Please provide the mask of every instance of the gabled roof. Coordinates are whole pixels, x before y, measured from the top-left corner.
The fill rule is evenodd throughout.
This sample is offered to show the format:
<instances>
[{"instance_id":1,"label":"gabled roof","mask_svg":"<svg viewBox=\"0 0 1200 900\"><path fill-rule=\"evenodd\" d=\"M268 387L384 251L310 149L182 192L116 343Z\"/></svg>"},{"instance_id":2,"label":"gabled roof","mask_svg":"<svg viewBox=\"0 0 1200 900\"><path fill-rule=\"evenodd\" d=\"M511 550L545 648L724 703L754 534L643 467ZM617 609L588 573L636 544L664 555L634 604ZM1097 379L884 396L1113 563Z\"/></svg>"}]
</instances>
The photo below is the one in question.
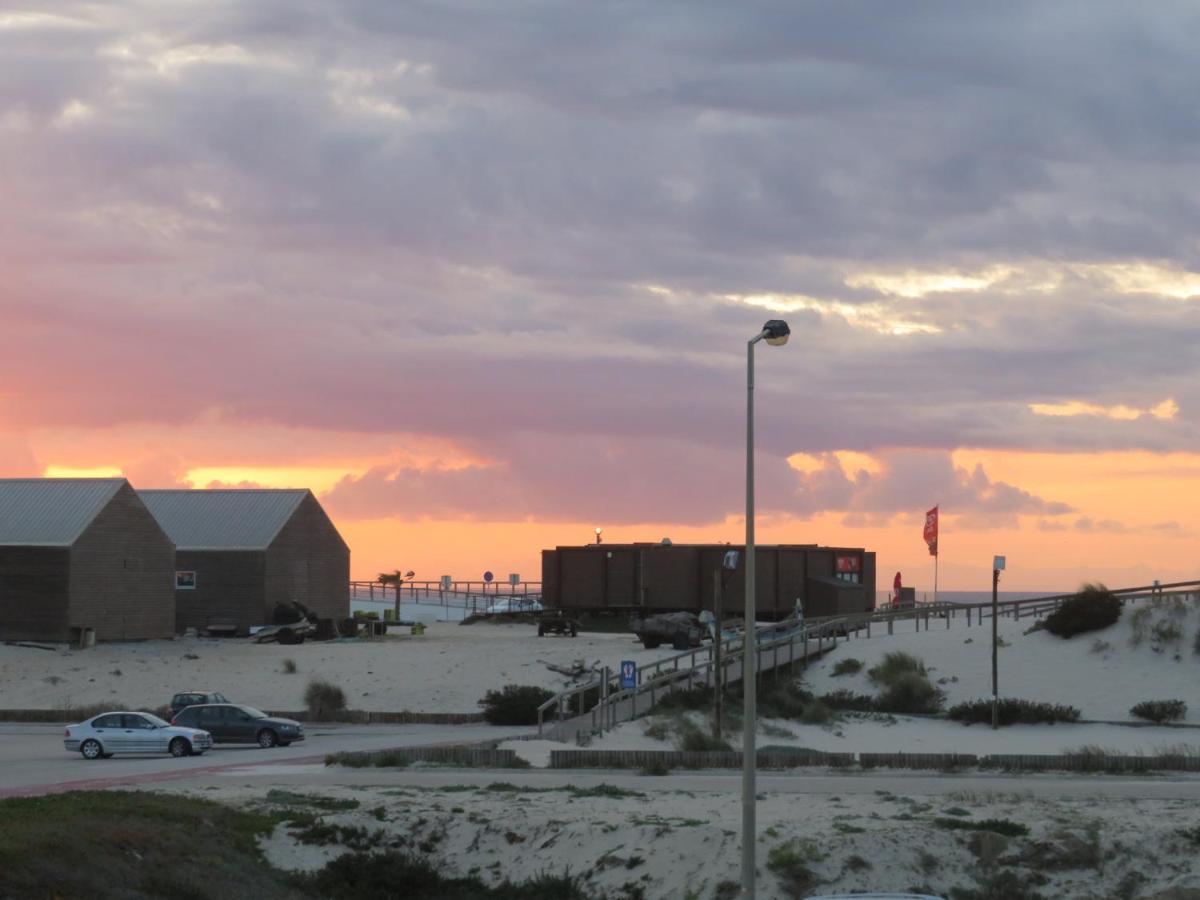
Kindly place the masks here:
<instances>
[{"instance_id":1,"label":"gabled roof","mask_svg":"<svg viewBox=\"0 0 1200 900\"><path fill-rule=\"evenodd\" d=\"M309 494L309 490L222 489L218 490L142 490L137 493L178 550L262 550L268 547L302 502Z\"/></svg>"},{"instance_id":2,"label":"gabled roof","mask_svg":"<svg viewBox=\"0 0 1200 900\"><path fill-rule=\"evenodd\" d=\"M92 479L30 479L0 479L0 545L25 546L69 547L75 543L89 525L127 482L124 478Z\"/></svg>"}]
</instances>

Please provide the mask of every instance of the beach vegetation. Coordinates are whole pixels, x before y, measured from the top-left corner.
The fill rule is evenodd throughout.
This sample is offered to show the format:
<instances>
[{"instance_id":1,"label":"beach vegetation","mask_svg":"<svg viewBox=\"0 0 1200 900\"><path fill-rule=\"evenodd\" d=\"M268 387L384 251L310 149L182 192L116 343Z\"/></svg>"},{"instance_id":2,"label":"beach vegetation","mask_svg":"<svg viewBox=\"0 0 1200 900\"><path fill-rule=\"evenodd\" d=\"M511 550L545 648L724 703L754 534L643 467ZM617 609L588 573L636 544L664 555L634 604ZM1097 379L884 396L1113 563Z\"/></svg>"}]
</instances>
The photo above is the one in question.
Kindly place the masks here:
<instances>
[{"instance_id":1,"label":"beach vegetation","mask_svg":"<svg viewBox=\"0 0 1200 900\"><path fill-rule=\"evenodd\" d=\"M825 854L819 850L814 842L810 840L793 839L772 848L768 853L767 868L780 879L788 890L796 896L805 896L812 888L821 883L821 879L811 867L826 858Z\"/></svg>"},{"instance_id":2,"label":"beach vegetation","mask_svg":"<svg viewBox=\"0 0 1200 900\"><path fill-rule=\"evenodd\" d=\"M1130 708L1129 713L1133 717L1157 723L1161 723L1182 720L1186 717L1187 707L1185 701L1176 699L1170 700L1151 700L1143 701Z\"/></svg>"},{"instance_id":3,"label":"beach vegetation","mask_svg":"<svg viewBox=\"0 0 1200 900\"><path fill-rule=\"evenodd\" d=\"M282 671L286 674L294 674L297 670L297 665L293 659L288 658L283 660L282 667Z\"/></svg>"},{"instance_id":4,"label":"beach vegetation","mask_svg":"<svg viewBox=\"0 0 1200 900\"><path fill-rule=\"evenodd\" d=\"M304 700L311 721L335 721L346 709L346 699L344 691L339 687L327 681L316 679L309 682L304 694Z\"/></svg>"},{"instance_id":5,"label":"beach vegetation","mask_svg":"<svg viewBox=\"0 0 1200 900\"><path fill-rule=\"evenodd\" d=\"M482 708L485 720L491 724L500 725L537 725L539 707L555 696L554 692L538 686L526 685L507 685L501 690L489 690L477 704ZM553 718L553 711L548 711L547 718Z\"/></svg>"},{"instance_id":6,"label":"beach vegetation","mask_svg":"<svg viewBox=\"0 0 1200 900\"><path fill-rule=\"evenodd\" d=\"M838 661L834 666L831 673L832 676L840 676L844 675L855 674L862 670L864 664L860 660L853 658L846 658Z\"/></svg>"},{"instance_id":7,"label":"beach vegetation","mask_svg":"<svg viewBox=\"0 0 1200 900\"><path fill-rule=\"evenodd\" d=\"M1068 705L1009 698L1003 698L998 701L997 717L999 725L1032 724L1045 724L1063 722L1077 722L1082 714L1078 708ZM992 700L980 699L957 704L948 710L947 715L950 719L968 724L977 723L990 724L992 720Z\"/></svg>"},{"instance_id":8,"label":"beach vegetation","mask_svg":"<svg viewBox=\"0 0 1200 900\"><path fill-rule=\"evenodd\" d=\"M877 711L899 714L933 714L940 711L944 703L945 695L941 690L933 685L925 674L913 671L909 671L893 676L875 703Z\"/></svg>"},{"instance_id":9,"label":"beach vegetation","mask_svg":"<svg viewBox=\"0 0 1200 900\"><path fill-rule=\"evenodd\" d=\"M1081 633L1101 630L1115 624L1121 615L1122 601L1102 583L1084 585L1073 597L1067 599L1053 612L1046 617L1044 624L1045 630L1059 637L1066 639Z\"/></svg>"},{"instance_id":10,"label":"beach vegetation","mask_svg":"<svg viewBox=\"0 0 1200 900\"><path fill-rule=\"evenodd\" d=\"M982 831L991 832L1009 837L1021 837L1029 834L1029 828L1023 824L1004 819L965 820L960 818L938 817L933 820L935 825L949 830Z\"/></svg>"},{"instance_id":11,"label":"beach vegetation","mask_svg":"<svg viewBox=\"0 0 1200 900\"><path fill-rule=\"evenodd\" d=\"M922 659L902 651L887 652L879 664L868 670L868 677L872 683L882 687L889 687L905 675L914 674L924 677L928 674Z\"/></svg>"}]
</instances>

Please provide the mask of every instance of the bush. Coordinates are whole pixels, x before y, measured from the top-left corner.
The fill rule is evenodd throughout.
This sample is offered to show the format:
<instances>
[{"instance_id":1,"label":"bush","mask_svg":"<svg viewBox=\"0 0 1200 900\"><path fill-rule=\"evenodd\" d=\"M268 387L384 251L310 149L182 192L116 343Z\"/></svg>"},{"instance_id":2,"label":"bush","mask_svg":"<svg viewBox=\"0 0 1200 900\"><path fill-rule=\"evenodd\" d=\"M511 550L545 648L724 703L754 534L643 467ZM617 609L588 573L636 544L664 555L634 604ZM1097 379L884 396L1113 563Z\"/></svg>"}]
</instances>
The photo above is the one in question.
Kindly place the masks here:
<instances>
[{"instance_id":1,"label":"bush","mask_svg":"<svg viewBox=\"0 0 1200 900\"><path fill-rule=\"evenodd\" d=\"M828 693L819 698L821 703L834 710L865 712L877 711L878 704L876 698L865 694L857 694L851 691L842 689Z\"/></svg>"},{"instance_id":2,"label":"bush","mask_svg":"<svg viewBox=\"0 0 1200 900\"><path fill-rule=\"evenodd\" d=\"M862 670L863 664L860 660L852 658L846 658L837 662L833 668L831 674L833 677L850 674L855 674Z\"/></svg>"},{"instance_id":3,"label":"bush","mask_svg":"<svg viewBox=\"0 0 1200 900\"><path fill-rule=\"evenodd\" d=\"M998 704L998 725L1051 723L1062 722L1077 722L1080 717L1080 710L1071 706L1008 698L1002 698ZM992 704L990 700L983 699L957 704L946 713L950 719L970 724L977 723L990 724L992 719Z\"/></svg>"},{"instance_id":4,"label":"bush","mask_svg":"<svg viewBox=\"0 0 1200 900\"><path fill-rule=\"evenodd\" d=\"M283 672L287 674L293 674L297 671L297 667L295 661L289 658L283 661L282 666Z\"/></svg>"},{"instance_id":5,"label":"bush","mask_svg":"<svg viewBox=\"0 0 1200 900\"><path fill-rule=\"evenodd\" d=\"M519 685L507 685L501 691L489 690L477 704L483 708L484 719L489 723L499 725L532 725L537 723L537 708L555 696L554 692L537 686Z\"/></svg>"},{"instance_id":6,"label":"bush","mask_svg":"<svg viewBox=\"0 0 1200 900\"><path fill-rule=\"evenodd\" d=\"M1028 835L1029 831L1028 826L1005 819L990 819L975 821L970 821L954 818L934 818L934 825L951 830L988 831L1011 837L1020 837Z\"/></svg>"},{"instance_id":7,"label":"bush","mask_svg":"<svg viewBox=\"0 0 1200 900\"><path fill-rule=\"evenodd\" d=\"M930 683L929 679L922 673L908 671L894 676L876 702L876 709L883 712L900 713L932 714L940 711L944 702L944 693Z\"/></svg>"},{"instance_id":8,"label":"bush","mask_svg":"<svg viewBox=\"0 0 1200 900\"><path fill-rule=\"evenodd\" d=\"M1110 626L1118 621L1122 610L1122 602L1102 584L1085 584L1076 595L1063 602L1061 606L1045 618L1045 630L1061 638L1069 638L1077 634L1100 630Z\"/></svg>"},{"instance_id":9,"label":"bush","mask_svg":"<svg viewBox=\"0 0 1200 900\"><path fill-rule=\"evenodd\" d=\"M343 690L339 687L328 682L320 680L312 680L305 690L304 699L311 721L330 721L335 719L346 710L346 699Z\"/></svg>"},{"instance_id":10,"label":"bush","mask_svg":"<svg viewBox=\"0 0 1200 900\"><path fill-rule=\"evenodd\" d=\"M1140 702L1132 707L1129 711L1130 715L1138 718L1157 723L1182 720L1186 717L1187 706L1183 700L1154 700Z\"/></svg>"},{"instance_id":11,"label":"bush","mask_svg":"<svg viewBox=\"0 0 1200 900\"><path fill-rule=\"evenodd\" d=\"M688 720L681 720L678 726L676 741L676 748L681 751L688 752L703 752L726 751L732 750L731 744L722 738L715 737L700 728Z\"/></svg>"},{"instance_id":12,"label":"bush","mask_svg":"<svg viewBox=\"0 0 1200 900\"><path fill-rule=\"evenodd\" d=\"M926 671L923 661L917 657L902 651L888 652L880 664L870 669L867 674L872 683L885 687L889 687L903 676L910 674L915 674L925 678Z\"/></svg>"}]
</instances>

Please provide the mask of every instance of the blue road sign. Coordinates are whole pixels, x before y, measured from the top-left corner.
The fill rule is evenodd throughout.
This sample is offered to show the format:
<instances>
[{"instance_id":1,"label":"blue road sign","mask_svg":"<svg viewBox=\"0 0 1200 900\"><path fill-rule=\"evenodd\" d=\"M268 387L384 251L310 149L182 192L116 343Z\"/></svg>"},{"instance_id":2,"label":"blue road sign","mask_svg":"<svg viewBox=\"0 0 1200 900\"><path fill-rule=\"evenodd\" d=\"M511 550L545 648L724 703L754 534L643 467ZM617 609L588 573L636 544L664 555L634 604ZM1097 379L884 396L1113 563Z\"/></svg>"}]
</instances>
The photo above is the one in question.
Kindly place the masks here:
<instances>
[{"instance_id":1,"label":"blue road sign","mask_svg":"<svg viewBox=\"0 0 1200 900\"><path fill-rule=\"evenodd\" d=\"M484 581L489 583L493 580L494 576L491 571L485 571L484 576Z\"/></svg>"},{"instance_id":2,"label":"blue road sign","mask_svg":"<svg viewBox=\"0 0 1200 900\"><path fill-rule=\"evenodd\" d=\"M637 666L635 661L626 660L621 662L621 685L622 689L628 689L636 687Z\"/></svg>"}]
</instances>

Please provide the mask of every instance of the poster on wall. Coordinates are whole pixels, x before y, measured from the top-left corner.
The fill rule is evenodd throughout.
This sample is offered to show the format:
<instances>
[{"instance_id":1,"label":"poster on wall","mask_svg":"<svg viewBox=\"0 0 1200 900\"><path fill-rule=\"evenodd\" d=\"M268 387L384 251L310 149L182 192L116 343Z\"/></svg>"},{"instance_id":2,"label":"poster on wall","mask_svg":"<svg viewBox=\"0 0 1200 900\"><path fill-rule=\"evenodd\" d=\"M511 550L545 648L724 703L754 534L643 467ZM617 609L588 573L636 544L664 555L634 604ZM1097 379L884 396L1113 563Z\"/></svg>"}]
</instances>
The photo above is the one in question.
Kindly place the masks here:
<instances>
[{"instance_id":1,"label":"poster on wall","mask_svg":"<svg viewBox=\"0 0 1200 900\"><path fill-rule=\"evenodd\" d=\"M192 590L196 589L196 575L195 571L176 571L175 576L175 586L176 590Z\"/></svg>"}]
</instances>

